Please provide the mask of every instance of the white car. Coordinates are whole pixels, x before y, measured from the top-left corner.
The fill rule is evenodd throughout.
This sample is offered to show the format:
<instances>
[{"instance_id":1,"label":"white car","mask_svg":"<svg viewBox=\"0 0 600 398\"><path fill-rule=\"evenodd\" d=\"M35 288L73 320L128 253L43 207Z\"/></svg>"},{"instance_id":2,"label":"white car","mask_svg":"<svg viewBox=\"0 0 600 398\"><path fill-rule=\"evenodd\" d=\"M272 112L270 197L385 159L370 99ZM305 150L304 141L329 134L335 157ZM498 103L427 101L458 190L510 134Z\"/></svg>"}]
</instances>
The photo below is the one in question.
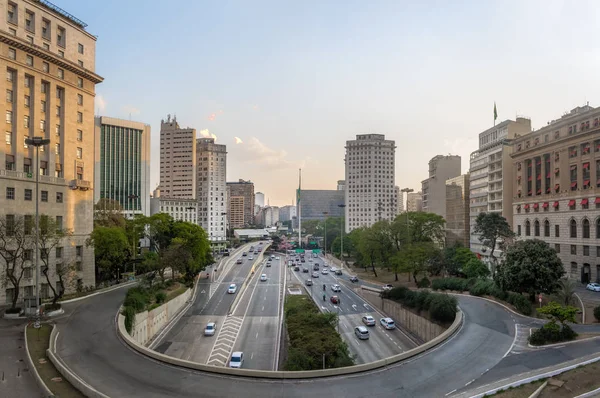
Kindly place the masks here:
<instances>
[{"instance_id":1,"label":"white car","mask_svg":"<svg viewBox=\"0 0 600 398\"><path fill-rule=\"evenodd\" d=\"M228 289L228 293L231 294L235 294L237 290L237 288L236 284L230 284L229 288Z\"/></svg>"},{"instance_id":2,"label":"white car","mask_svg":"<svg viewBox=\"0 0 600 398\"><path fill-rule=\"evenodd\" d=\"M335 292L341 292L341 288L340 285L336 284L335 284L331 286L332 291Z\"/></svg>"},{"instance_id":3,"label":"white car","mask_svg":"<svg viewBox=\"0 0 600 398\"><path fill-rule=\"evenodd\" d=\"M321 273L324 275L327 275L329 273L327 269L323 269Z\"/></svg>"},{"instance_id":4,"label":"white car","mask_svg":"<svg viewBox=\"0 0 600 398\"><path fill-rule=\"evenodd\" d=\"M380 323L385 329L390 330L395 329L395 324L393 320L391 318L387 317L388 318L382 318L380 319Z\"/></svg>"},{"instance_id":5,"label":"white car","mask_svg":"<svg viewBox=\"0 0 600 398\"><path fill-rule=\"evenodd\" d=\"M600 283L589 283L586 287L587 290L596 291L596 292L600 292Z\"/></svg>"},{"instance_id":6,"label":"white car","mask_svg":"<svg viewBox=\"0 0 600 398\"><path fill-rule=\"evenodd\" d=\"M368 315L362 317L362 321L365 325L370 326L375 326L376 322L374 318L372 316Z\"/></svg>"},{"instance_id":7,"label":"white car","mask_svg":"<svg viewBox=\"0 0 600 398\"><path fill-rule=\"evenodd\" d=\"M280 257L278 256L275 257L276 260L280 260Z\"/></svg>"},{"instance_id":8,"label":"white car","mask_svg":"<svg viewBox=\"0 0 600 398\"><path fill-rule=\"evenodd\" d=\"M394 286L390 284L387 284L382 287L382 288L384 291L391 290L395 287Z\"/></svg>"},{"instance_id":9,"label":"white car","mask_svg":"<svg viewBox=\"0 0 600 398\"><path fill-rule=\"evenodd\" d=\"M253 257L251 256L247 258L250 260L253 260Z\"/></svg>"},{"instance_id":10,"label":"white car","mask_svg":"<svg viewBox=\"0 0 600 398\"><path fill-rule=\"evenodd\" d=\"M261 274L260 279L260 281L267 281L267 275L265 274Z\"/></svg>"},{"instance_id":11,"label":"white car","mask_svg":"<svg viewBox=\"0 0 600 398\"><path fill-rule=\"evenodd\" d=\"M209 322L206 327L204 333L205 336L214 336L216 331L216 323L214 322Z\"/></svg>"},{"instance_id":12,"label":"white car","mask_svg":"<svg viewBox=\"0 0 600 398\"><path fill-rule=\"evenodd\" d=\"M241 368L243 363L243 352L233 352L231 358L229 365L230 368Z\"/></svg>"}]
</instances>

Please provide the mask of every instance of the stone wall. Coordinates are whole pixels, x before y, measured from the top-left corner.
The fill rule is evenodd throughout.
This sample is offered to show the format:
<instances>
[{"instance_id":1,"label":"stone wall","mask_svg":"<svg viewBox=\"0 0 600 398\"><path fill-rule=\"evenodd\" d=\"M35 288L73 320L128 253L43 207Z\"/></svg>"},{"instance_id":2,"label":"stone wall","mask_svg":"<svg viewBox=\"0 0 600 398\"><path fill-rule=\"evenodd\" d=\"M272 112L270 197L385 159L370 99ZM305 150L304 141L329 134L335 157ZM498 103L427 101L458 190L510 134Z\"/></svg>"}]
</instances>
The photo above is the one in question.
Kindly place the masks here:
<instances>
[{"instance_id":1,"label":"stone wall","mask_svg":"<svg viewBox=\"0 0 600 398\"><path fill-rule=\"evenodd\" d=\"M145 311L136 315L131 335L134 340L138 343L144 345L150 341L179 311L189 299L192 293L193 289L188 289L187 291L157 308L150 311Z\"/></svg>"},{"instance_id":2,"label":"stone wall","mask_svg":"<svg viewBox=\"0 0 600 398\"><path fill-rule=\"evenodd\" d=\"M416 314L405 308L400 304L391 300L385 299L379 297L379 291L362 286L356 289L357 293L373 306L380 310L384 314L392 318L395 322L411 332L425 342L430 341L439 336L447 329L426 319Z\"/></svg>"}]
</instances>

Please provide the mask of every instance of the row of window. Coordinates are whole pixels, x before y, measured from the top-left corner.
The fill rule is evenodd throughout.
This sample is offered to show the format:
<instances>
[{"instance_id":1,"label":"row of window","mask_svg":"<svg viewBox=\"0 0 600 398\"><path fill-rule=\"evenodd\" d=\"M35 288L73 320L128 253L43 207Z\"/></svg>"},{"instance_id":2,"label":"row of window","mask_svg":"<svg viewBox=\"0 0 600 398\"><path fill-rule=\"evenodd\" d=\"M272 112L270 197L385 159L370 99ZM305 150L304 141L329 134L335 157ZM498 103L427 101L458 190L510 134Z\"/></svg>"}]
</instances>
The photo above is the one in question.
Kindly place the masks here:
<instances>
[{"instance_id":1,"label":"row of window","mask_svg":"<svg viewBox=\"0 0 600 398\"><path fill-rule=\"evenodd\" d=\"M17 198L16 191L14 187L6 187L6 200L16 200ZM23 200L28 201L32 201L33 191L32 189L24 189ZM41 190L40 193L40 198L41 202L48 202L48 191ZM63 197L64 197L62 192L56 192L56 203L63 203Z\"/></svg>"},{"instance_id":2,"label":"row of window","mask_svg":"<svg viewBox=\"0 0 600 398\"><path fill-rule=\"evenodd\" d=\"M528 214L532 209L534 212L538 212L541 207L545 213L548 211L550 206L549 202L526 204L524 206L518 205L516 207L517 213L521 214L522 208ZM581 210L585 210L589 209L591 203L589 199L585 198L580 201ZM567 205L569 208L569 210L576 210L577 206L576 200L570 200ZM600 209L600 197L596 197L593 203L596 209ZM553 210L557 212L560 208L559 201L555 201L552 206Z\"/></svg>"},{"instance_id":3,"label":"row of window","mask_svg":"<svg viewBox=\"0 0 600 398\"><path fill-rule=\"evenodd\" d=\"M585 239L589 239L591 234L590 233L591 226L590 221L586 218L584 218L581 224L582 236ZM569 230L570 238L578 238L578 227L577 222L574 218L569 221ZM551 228L549 220L544 220L543 225L543 237L550 237ZM533 225L533 236L541 236L541 225L539 220L534 220ZM530 220L525 220L525 236L532 236L532 232L531 229L532 225ZM596 239L600 239L600 218L596 220L596 228L595 235ZM560 237L560 224L554 224L554 237ZM517 225L517 235L521 236L521 225Z\"/></svg>"},{"instance_id":4,"label":"row of window","mask_svg":"<svg viewBox=\"0 0 600 398\"><path fill-rule=\"evenodd\" d=\"M578 126L580 132L591 129L591 119L586 121L580 122L580 126L576 123L568 127L568 134L570 135L578 132ZM600 126L600 118L594 118L593 121L593 127L596 128ZM524 148L526 149L530 148L531 144L531 140L527 140L524 144ZM538 145L540 142L540 137L535 137L533 140L533 145ZM554 131L554 139L560 139L560 131ZM548 143L550 140L549 134L544 134L544 143ZM519 143L517 146L517 151L521 151L523 148L523 144ZM600 151L597 148L596 152Z\"/></svg>"},{"instance_id":5,"label":"row of window","mask_svg":"<svg viewBox=\"0 0 600 398\"><path fill-rule=\"evenodd\" d=\"M13 112L8 110L6 112L6 123L8 124L12 124L13 122ZM40 120L40 130L44 132L46 131L46 121L44 120ZM81 112L77 112L77 122L81 124L82 122L83 124L83 113ZM24 123L28 128L30 119L27 115ZM57 113L60 112L60 107L57 107Z\"/></svg>"}]
</instances>

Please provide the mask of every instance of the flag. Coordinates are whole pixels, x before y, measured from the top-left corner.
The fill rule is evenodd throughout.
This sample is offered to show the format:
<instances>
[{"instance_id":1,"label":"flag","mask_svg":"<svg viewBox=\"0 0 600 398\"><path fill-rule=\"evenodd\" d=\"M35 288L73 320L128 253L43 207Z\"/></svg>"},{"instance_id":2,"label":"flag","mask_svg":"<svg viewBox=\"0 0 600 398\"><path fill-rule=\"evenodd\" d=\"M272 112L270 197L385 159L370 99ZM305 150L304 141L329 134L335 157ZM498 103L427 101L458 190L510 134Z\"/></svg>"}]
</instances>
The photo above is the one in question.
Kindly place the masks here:
<instances>
[{"instance_id":1,"label":"flag","mask_svg":"<svg viewBox=\"0 0 600 398\"><path fill-rule=\"evenodd\" d=\"M497 117L497 111L496 104L494 101L494 121L496 121Z\"/></svg>"},{"instance_id":2,"label":"flag","mask_svg":"<svg viewBox=\"0 0 600 398\"><path fill-rule=\"evenodd\" d=\"M296 202L296 206L299 206L300 202L300 195L301 191L299 187L297 190Z\"/></svg>"}]
</instances>

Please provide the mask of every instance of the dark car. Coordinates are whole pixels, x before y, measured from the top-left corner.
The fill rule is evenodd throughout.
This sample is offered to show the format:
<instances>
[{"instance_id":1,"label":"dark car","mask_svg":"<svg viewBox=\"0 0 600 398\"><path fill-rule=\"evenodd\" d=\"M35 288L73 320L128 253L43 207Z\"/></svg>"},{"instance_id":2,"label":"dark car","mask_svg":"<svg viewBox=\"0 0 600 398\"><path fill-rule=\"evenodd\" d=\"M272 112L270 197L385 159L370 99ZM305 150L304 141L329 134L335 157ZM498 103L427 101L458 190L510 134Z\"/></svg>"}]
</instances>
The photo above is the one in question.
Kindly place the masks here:
<instances>
[{"instance_id":1,"label":"dark car","mask_svg":"<svg viewBox=\"0 0 600 398\"><path fill-rule=\"evenodd\" d=\"M271 267L271 262L267 262L266 267Z\"/></svg>"},{"instance_id":2,"label":"dark car","mask_svg":"<svg viewBox=\"0 0 600 398\"><path fill-rule=\"evenodd\" d=\"M294 269L294 271L299 271L300 269L300 267L299 266L295 266Z\"/></svg>"},{"instance_id":3,"label":"dark car","mask_svg":"<svg viewBox=\"0 0 600 398\"><path fill-rule=\"evenodd\" d=\"M313 266L313 270L318 271L319 270L319 266L320 265L316 264Z\"/></svg>"},{"instance_id":4,"label":"dark car","mask_svg":"<svg viewBox=\"0 0 600 398\"><path fill-rule=\"evenodd\" d=\"M331 303L335 304L339 304L340 301L338 296L332 296L330 299Z\"/></svg>"},{"instance_id":5,"label":"dark car","mask_svg":"<svg viewBox=\"0 0 600 398\"><path fill-rule=\"evenodd\" d=\"M356 276L352 276L350 279L351 282L356 283L358 282L358 278Z\"/></svg>"},{"instance_id":6,"label":"dark car","mask_svg":"<svg viewBox=\"0 0 600 398\"><path fill-rule=\"evenodd\" d=\"M302 272L304 273L308 273L309 272L308 268L303 268Z\"/></svg>"}]
</instances>

